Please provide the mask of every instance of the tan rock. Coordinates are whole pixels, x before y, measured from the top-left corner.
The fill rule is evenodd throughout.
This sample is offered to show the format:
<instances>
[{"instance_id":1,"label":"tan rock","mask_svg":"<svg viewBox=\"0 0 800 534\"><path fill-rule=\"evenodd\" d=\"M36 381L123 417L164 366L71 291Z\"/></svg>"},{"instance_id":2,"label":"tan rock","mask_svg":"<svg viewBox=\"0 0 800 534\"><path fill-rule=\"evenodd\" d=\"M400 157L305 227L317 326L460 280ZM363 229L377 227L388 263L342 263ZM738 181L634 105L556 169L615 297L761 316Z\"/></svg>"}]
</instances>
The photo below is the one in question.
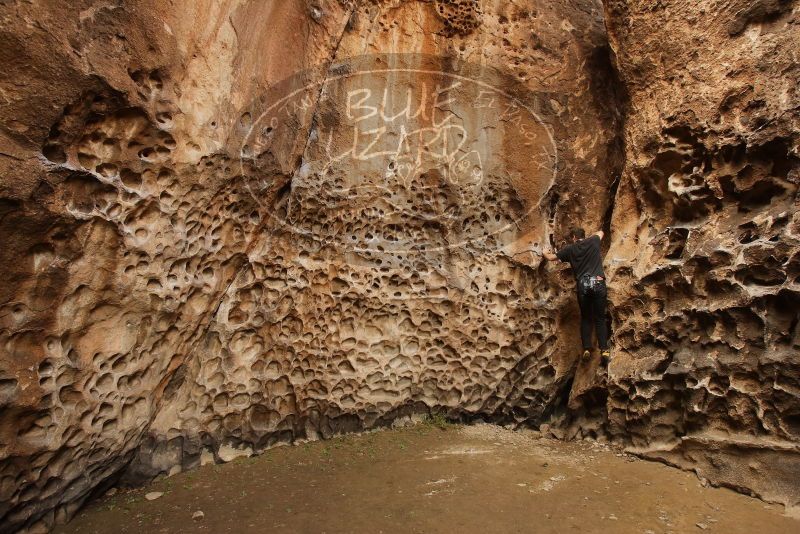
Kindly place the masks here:
<instances>
[{"instance_id":1,"label":"tan rock","mask_svg":"<svg viewBox=\"0 0 800 534\"><path fill-rule=\"evenodd\" d=\"M610 375L607 406L610 432L642 454L690 468L714 484L745 489L766 499L791 506L800 503L796 474L800 468L800 385L798 312L800 299L800 196L800 117L798 113L800 72L792 51L800 47L798 10L792 2L735 1L722 10L710 2L674 1L652 10L643 3L612 0L604 2L611 41L630 100L625 125L626 164L614 202L611 248L608 255L614 267L611 276L616 352Z\"/></svg>"},{"instance_id":2,"label":"tan rock","mask_svg":"<svg viewBox=\"0 0 800 534\"><path fill-rule=\"evenodd\" d=\"M711 482L751 489L766 498L796 504L798 384L798 347L797 72L789 51L797 49L796 14L779 2L744 3L720 17L704 2L676 2L652 12L635 2L607 1L581 0L525 4L506 1L306 1L166 2L134 0L116 4L15 3L0 10L0 102L0 348L0 522L12 530L69 518L95 487L124 469L123 481L134 482L286 443L381 426L394 419L432 414L543 426L543 434L620 439L642 454L699 469ZM589 229L611 227L610 267L616 351L608 377L596 375L596 362L578 364L577 317L569 271L539 262L537 252L557 242L576 220Z\"/></svg>"}]
</instances>

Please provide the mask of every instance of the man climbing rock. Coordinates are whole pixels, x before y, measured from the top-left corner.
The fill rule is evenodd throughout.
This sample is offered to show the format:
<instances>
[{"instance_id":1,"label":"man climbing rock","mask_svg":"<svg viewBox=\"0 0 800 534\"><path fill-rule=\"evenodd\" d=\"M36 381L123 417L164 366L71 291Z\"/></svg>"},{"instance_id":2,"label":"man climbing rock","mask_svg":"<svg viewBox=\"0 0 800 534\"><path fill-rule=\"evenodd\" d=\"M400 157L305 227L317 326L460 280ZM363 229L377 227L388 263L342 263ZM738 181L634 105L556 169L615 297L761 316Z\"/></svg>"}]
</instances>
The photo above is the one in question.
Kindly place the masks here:
<instances>
[{"instance_id":1,"label":"man climbing rock","mask_svg":"<svg viewBox=\"0 0 800 534\"><path fill-rule=\"evenodd\" d=\"M586 238L584 230L576 227L571 229L569 234L570 244L562 248L555 254L545 249L542 256L549 261L559 260L570 264L577 283L577 295L581 316L580 332L584 351L583 358L588 360L592 347L592 331L594 326L603 364L607 365L610 358L606 322L607 291L602 263L601 243L604 233L599 231Z\"/></svg>"}]
</instances>

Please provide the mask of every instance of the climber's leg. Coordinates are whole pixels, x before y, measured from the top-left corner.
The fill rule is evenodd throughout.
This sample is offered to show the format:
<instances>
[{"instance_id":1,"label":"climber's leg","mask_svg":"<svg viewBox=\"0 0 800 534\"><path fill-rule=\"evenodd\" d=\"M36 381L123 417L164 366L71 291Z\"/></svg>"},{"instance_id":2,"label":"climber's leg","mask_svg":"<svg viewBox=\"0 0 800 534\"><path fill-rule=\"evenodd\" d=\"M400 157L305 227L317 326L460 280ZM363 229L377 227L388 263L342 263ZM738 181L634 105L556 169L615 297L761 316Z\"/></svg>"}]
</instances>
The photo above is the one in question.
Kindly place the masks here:
<instances>
[{"instance_id":1,"label":"climber's leg","mask_svg":"<svg viewBox=\"0 0 800 534\"><path fill-rule=\"evenodd\" d=\"M578 292L578 302L580 310L580 331L583 349L586 351L591 350L592 346L592 311L591 294Z\"/></svg>"},{"instance_id":2,"label":"climber's leg","mask_svg":"<svg viewBox=\"0 0 800 534\"><path fill-rule=\"evenodd\" d=\"M591 303L592 315L596 332L598 343L601 351L606 351L608 348L608 341L606 319L607 295L607 289L604 280L596 284L592 294Z\"/></svg>"}]
</instances>

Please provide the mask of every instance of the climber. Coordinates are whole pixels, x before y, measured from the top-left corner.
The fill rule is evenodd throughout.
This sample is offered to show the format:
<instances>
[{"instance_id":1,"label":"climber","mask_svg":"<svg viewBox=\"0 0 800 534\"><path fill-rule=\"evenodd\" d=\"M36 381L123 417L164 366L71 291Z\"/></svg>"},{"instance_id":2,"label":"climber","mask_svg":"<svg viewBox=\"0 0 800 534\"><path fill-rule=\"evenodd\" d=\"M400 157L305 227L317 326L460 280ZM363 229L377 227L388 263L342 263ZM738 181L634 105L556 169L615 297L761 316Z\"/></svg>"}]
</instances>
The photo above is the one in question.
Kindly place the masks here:
<instances>
[{"instance_id":1,"label":"climber","mask_svg":"<svg viewBox=\"0 0 800 534\"><path fill-rule=\"evenodd\" d=\"M601 241L604 235L603 231L599 231L586 238L583 228L575 227L569 231L570 244L562 248L555 254L545 249L542 254L547 261L559 260L570 263L577 284L577 296L581 317L580 331L583 347L583 358L588 360L592 347L592 327L594 326L601 354L602 365L607 365L610 358L606 322L607 291L602 263L601 248Z\"/></svg>"}]
</instances>

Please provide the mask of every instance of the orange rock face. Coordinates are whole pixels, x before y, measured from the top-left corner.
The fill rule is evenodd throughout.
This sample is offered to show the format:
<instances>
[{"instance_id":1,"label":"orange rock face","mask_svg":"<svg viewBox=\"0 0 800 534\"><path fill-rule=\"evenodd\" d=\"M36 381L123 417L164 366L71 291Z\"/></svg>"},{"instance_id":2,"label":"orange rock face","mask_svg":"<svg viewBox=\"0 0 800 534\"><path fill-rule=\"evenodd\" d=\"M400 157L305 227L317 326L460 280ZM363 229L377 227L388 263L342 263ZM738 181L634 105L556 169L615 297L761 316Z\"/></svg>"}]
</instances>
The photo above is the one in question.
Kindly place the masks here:
<instances>
[{"instance_id":1,"label":"orange rock face","mask_svg":"<svg viewBox=\"0 0 800 534\"><path fill-rule=\"evenodd\" d=\"M0 290L0 523L12 530L45 527L68 518L94 493L122 480L134 482L208 461L224 461L277 444L389 424L393 419L435 411L466 420L482 419L537 425L546 421L561 433L618 439L657 457L702 468L704 476L789 503L791 490L763 490L758 476L720 468L706 451L754 449L781 476L792 472L797 440L797 231L796 74L789 51L797 44L792 10L779 2L713 19L702 7L680 6L663 27L652 13L614 1L604 6L589 0L531 3L461 0L288 1L86 2L0 3L0 102L0 267L5 281ZM555 245L574 223L612 231L609 264L617 354L607 381L595 381L592 362L578 365L577 315L570 273L523 250ZM687 47L699 39L687 16L714 30L713 44ZM766 458L780 451L781 464Z\"/></svg>"}]
</instances>

